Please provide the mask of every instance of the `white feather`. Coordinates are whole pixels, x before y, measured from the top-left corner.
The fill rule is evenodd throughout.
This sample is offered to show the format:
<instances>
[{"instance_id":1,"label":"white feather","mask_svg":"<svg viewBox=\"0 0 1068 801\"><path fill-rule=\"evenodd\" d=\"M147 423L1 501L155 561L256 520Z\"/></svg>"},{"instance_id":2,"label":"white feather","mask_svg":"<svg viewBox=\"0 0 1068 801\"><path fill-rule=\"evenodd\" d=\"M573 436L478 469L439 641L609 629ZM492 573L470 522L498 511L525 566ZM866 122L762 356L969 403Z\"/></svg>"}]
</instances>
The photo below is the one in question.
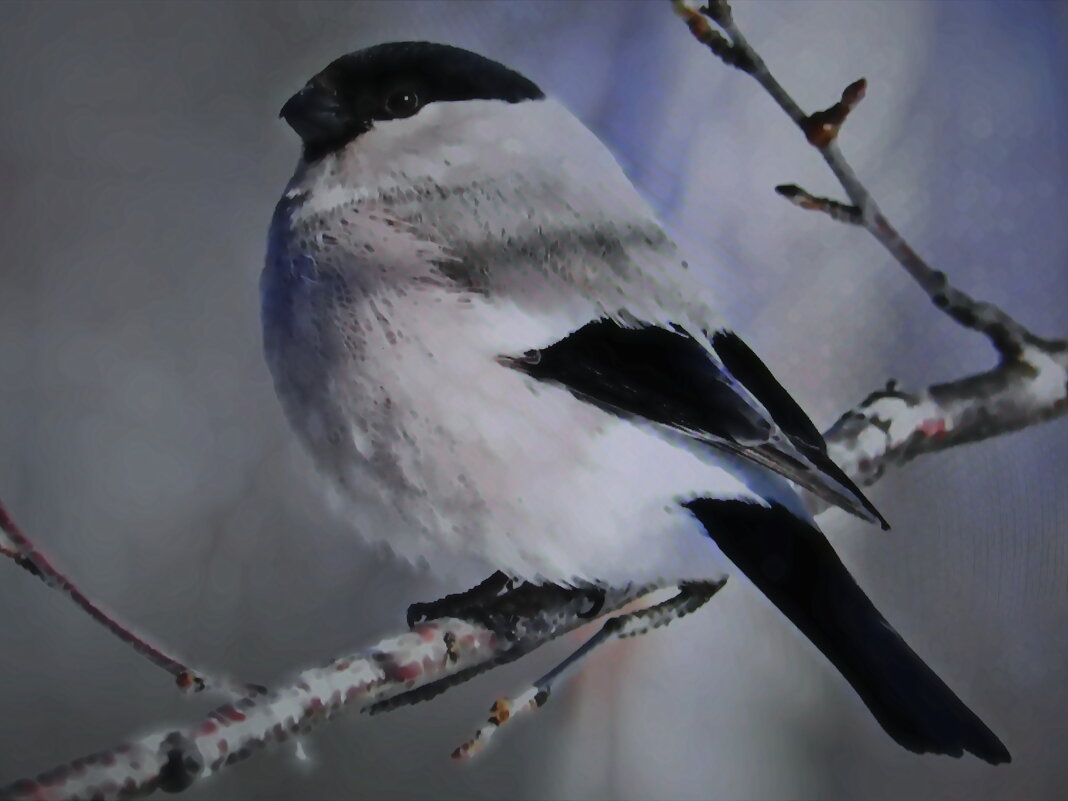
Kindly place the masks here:
<instances>
[{"instance_id":1,"label":"white feather","mask_svg":"<svg viewBox=\"0 0 1068 801\"><path fill-rule=\"evenodd\" d=\"M381 123L337 153L299 169L286 194L294 209L277 224L267 268L283 272L296 254L311 255L317 272L296 302L326 325L268 345L268 358L291 420L347 503L358 529L370 539L387 542L396 553L448 572L447 552L464 551L516 576L561 582L695 579L721 576L728 563L681 502L700 496L782 502L805 517L798 495L784 480L733 456L696 447L653 426L627 421L499 364L496 357L550 345L598 316L678 323L699 338L717 322L680 257L605 147L564 108L548 100L515 104L481 101L431 104L409 119ZM528 241L485 267L486 293L448 290L437 269L459 251L508 253L507 242ZM308 388L296 382L294 363L323 365L319 402L308 404ZM626 246L589 244L606 225ZM315 282L329 276L346 288L340 295L322 294ZM562 254L552 250L560 235L587 238ZM545 252L524 261L523 248L545 245Z\"/></svg>"}]
</instances>

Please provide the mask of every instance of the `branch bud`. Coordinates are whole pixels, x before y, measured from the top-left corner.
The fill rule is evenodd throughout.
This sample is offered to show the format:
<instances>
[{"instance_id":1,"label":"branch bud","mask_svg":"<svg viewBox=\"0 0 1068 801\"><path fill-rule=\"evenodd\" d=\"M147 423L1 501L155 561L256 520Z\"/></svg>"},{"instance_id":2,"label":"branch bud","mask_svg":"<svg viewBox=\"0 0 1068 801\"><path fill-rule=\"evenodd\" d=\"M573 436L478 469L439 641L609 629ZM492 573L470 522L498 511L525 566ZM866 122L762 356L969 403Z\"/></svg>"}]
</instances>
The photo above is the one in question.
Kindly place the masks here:
<instances>
[{"instance_id":1,"label":"branch bud","mask_svg":"<svg viewBox=\"0 0 1068 801\"><path fill-rule=\"evenodd\" d=\"M842 93L840 101L827 109L813 113L807 117L804 127L804 131L809 143L818 148L822 149L834 141L838 134L842 125L852 110L865 96L867 83L865 79L861 78L848 86Z\"/></svg>"}]
</instances>

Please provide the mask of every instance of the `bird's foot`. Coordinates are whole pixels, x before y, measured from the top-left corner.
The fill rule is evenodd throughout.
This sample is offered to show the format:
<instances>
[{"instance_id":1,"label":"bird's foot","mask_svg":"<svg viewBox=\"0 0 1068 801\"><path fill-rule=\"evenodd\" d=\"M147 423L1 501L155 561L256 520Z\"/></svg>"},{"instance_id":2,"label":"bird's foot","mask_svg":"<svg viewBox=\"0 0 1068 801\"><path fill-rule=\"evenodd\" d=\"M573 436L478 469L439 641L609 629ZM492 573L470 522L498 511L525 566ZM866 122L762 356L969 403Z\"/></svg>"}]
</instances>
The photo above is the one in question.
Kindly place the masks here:
<instances>
[{"instance_id":1,"label":"bird's foot","mask_svg":"<svg viewBox=\"0 0 1068 801\"><path fill-rule=\"evenodd\" d=\"M436 601L415 603L409 606L407 612L407 623L410 629L417 624L446 617L455 617L463 619L478 618L480 610L498 599L513 588L514 580L503 572L498 571L479 584L464 592L448 595Z\"/></svg>"},{"instance_id":2,"label":"bird's foot","mask_svg":"<svg viewBox=\"0 0 1068 801\"><path fill-rule=\"evenodd\" d=\"M589 609L579 613L580 618L591 620L595 619L599 617L604 607L606 596L604 589L595 586L578 589L575 591L584 595L590 603Z\"/></svg>"},{"instance_id":3,"label":"bird's foot","mask_svg":"<svg viewBox=\"0 0 1068 801\"><path fill-rule=\"evenodd\" d=\"M406 612L409 629L418 624L447 617L454 617L484 626L502 637L514 639L521 621L535 615L547 605L558 606L572 601L585 602L586 608L576 613L580 618L592 620L600 616L605 602L604 589L592 585L572 588L549 584L519 583L499 570L475 587L461 593L451 594L433 602L411 604Z\"/></svg>"},{"instance_id":4,"label":"bird's foot","mask_svg":"<svg viewBox=\"0 0 1068 801\"><path fill-rule=\"evenodd\" d=\"M484 748L496 731L510 719L521 713L539 708L547 702L553 689L565 672L577 664L598 647L611 640L636 636L668 624L694 611L703 605L724 586L726 579L715 581L687 582L678 584L676 596L658 604L609 618L595 635L558 665L514 697L500 699L494 703L488 723L476 732L475 736L453 752L453 758L465 759L473 756ZM563 591L571 593L582 593L591 598L594 588L585 587ZM579 614L583 617L590 618L597 616L601 607ZM605 602L603 592L600 599L600 606Z\"/></svg>"}]
</instances>

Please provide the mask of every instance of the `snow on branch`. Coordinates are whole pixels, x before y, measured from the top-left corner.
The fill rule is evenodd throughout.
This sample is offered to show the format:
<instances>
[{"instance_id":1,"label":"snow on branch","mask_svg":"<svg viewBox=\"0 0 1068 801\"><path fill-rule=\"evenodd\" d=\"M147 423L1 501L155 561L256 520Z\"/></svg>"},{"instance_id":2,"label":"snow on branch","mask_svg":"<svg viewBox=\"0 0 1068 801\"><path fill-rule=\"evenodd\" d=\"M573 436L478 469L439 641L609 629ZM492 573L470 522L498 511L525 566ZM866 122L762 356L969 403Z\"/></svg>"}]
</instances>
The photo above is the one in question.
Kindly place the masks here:
<instances>
[{"instance_id":1,"label":"snow on branch","mask_svg":"<svg viewBox=\"0 0 1068 801\"><path fill-rule=\"evenodd\" d=\"M885 389L874 392L834 423L825 435L830 456L861 485L873 485L890 466L901 466L918 456L1016 431L1064 414L1068 408L1068 347L1048 349L1028 345L1016 358L1003 361L992 370L955 381L931 386L913 393L899 390L893 381Z\"/></svg>"},{"instance_id":2,"label":"snow on branch","mask_svg":"<svg viewBox=\"0 0 1068 801\"><path fill-rule=\"evenodd\" d=\"M1064 414L1068 409L1068 341L1042 339L994 304L977 300L951 284L944 273L929 266L888 220L837 146L837 138L849 115L863 99L868 85L862 78L845 88L839 101L824 110L807 115L774 76L740 30L727 0L714 0L699 8L684 0L673 0L674 8L696 38L725 63L752 76L790 118L826 162L847 195L849 203L816 196L793 184L778 185L775 191L799 207L822 212L837 221L863 227L890 253L934 304L956 322L987 337L998 355L998 364L991 370L913 392L902 391L892 381L846 412L825 434L830 456L861 485L874 484L890 466L900 466L919 455L1016 431ZM816 509L826 505L815 501Z\"/></svg>"}]
</instances>

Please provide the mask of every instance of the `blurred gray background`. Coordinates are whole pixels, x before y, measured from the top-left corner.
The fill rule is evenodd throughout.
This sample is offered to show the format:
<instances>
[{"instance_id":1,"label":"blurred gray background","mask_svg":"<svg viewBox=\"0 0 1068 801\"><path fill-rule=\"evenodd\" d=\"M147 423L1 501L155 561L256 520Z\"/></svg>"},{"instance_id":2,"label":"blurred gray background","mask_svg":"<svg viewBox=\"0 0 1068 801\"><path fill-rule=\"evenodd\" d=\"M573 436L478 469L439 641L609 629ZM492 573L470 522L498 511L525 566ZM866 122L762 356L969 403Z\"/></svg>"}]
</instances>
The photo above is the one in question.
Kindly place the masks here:
<instances>
[{"instance_id":1,"label":"blurred gray background","mask_svg":"<svg viewBox=\"0 0 1068 801\"><path fill-rule=\"evenodd\" d=\"M986 342L942 317L864 233L790 207L770 190L782 181L838 196L832 177L754 82L712 60L673 16L666 2L333 3L5 3L0 26L0 242L0 496L40 546L110 609L196 664L268 684L400 628L406 604L457 589L362 543L326 509L278 409L260 353L256 286L270 211L296 160L299 145L275 114L285 98L335 55L385 40L424 38L459 44L508 62L557 95L609 143L719 295L722 309L823 426L891 376L911 386L962 376L992 363ZM374 718L346 715L306 738L311 763L297 763L290 748L263 753L195 790L194 798L1038 798L1062 795L1068 786L1063 747L1068 728L1068 545L1065 537L1068 419L925 459L884 479L871 495L895 525L886 535L831 511L821 519L854 574L904 636L1001 736L1015 756L1011 767L912 755L895 746L821 657L738 577L702 612L647 638L606 647L544 710L508 731L474 764L451 763L448 752L473 732L492 700L535 676L576 644L574 637L425 704ZM1060 2L796 2L739 4L737 20L804 106L822 109L855 77L869 78L869 95L848 123L841 143L888 213L918 248L969 292L1002 305L1042 335L1068 336L1068 167L1068 6ZM193 721L218 699L180 697L159 673L22 570L0 562L0 784L158 727Z\"/></svg>"}]
</instances>

